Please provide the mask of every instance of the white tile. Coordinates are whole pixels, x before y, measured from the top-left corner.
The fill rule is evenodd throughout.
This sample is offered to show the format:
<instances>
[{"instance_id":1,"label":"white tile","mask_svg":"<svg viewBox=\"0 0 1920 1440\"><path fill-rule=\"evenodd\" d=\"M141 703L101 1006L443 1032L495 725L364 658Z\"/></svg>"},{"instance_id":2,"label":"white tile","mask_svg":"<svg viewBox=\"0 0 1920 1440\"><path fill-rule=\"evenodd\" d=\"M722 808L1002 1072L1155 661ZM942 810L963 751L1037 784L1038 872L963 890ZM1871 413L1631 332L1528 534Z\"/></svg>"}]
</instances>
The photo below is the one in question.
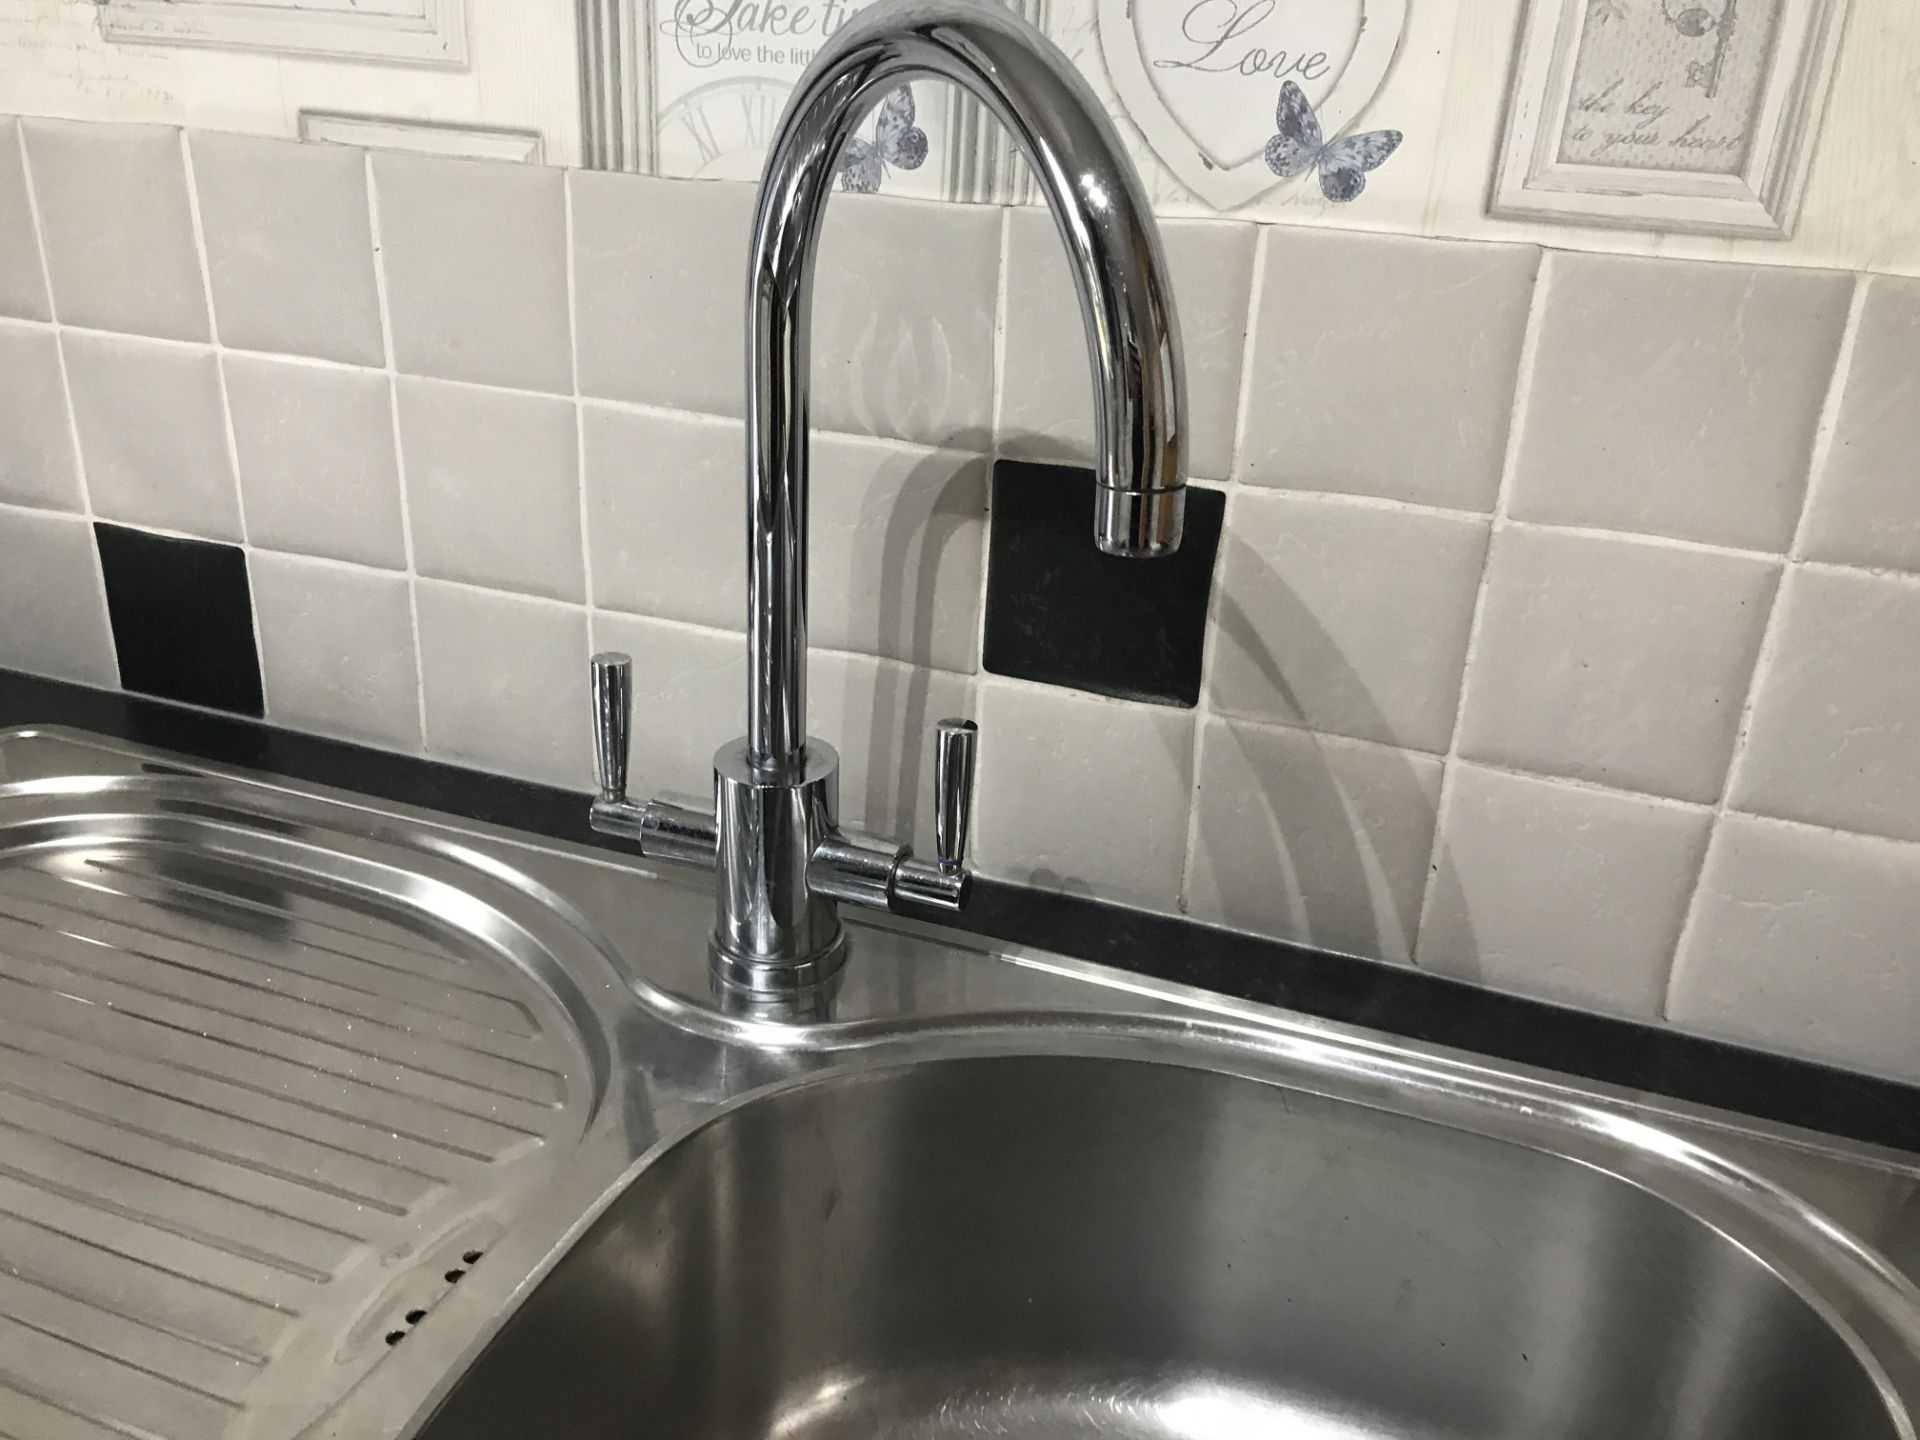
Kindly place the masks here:
<instances>
[{"instance_id":1,"label":"white tile","mask_svg":"<svg viewBox=\"0 0 1920 1440\"><path fill-rule=\"evenodd\" d=\"M569 400L404 377L398 383L399 426L416 570L422 574L579 601L585 599L576 411Z\"/></svg>"},{"instance_id":2,"label":"white tile","mask_svg":"<svg viewBox=\"0 0 1920 1440\"><path fill-rule=\"evenodd\" d=\"M1468 683L1458 751L1468 758L1696 801L1713 801L1719 795L1779 571L1765 560L1641 542L1515 527L1503 531L1493 546L1482 622Z\"/></svg>"},{"instance_id":3,"label":"white tile","mask_svg":"<svg viewBox=\"0 0 1920 1440\"><path fill-rule=\"evenodd\" d=\"M1094 440L1093 396L1084 324L1066 254L1049 210L1028 205L1008 210L1003 396L999 422L1003 453L1039 459L1089 463ZM1173 287L1186 368L1188 468L1193 477L1222 480L1230 476L1257 228L1244 223L1167 219L1158 224Z\"/></svg>"},{"instance_id":4,"label":"white tile","mask_svg":"<svg viewBox=\"0 0 1920 1440\"><path fill-rule=\"evenodd\" d=\"M504 774L586 792L593 788L590 724L587 615L582 608L424 579L415 585L428 753Z\"/></svg>"},{"instance_id":5,"label":"white tile","mask_svg":"<svg viewBox=\"0 0 1920 1440\"><path fill-rule=\"evenodd\" d=\"M1813 558L1920 571L1920 280L1878 275L1869 284L1824 468L1813 483L1804 542L1805 553Z\"/></svg>"},{"instance_id":6,"label":"white tile","mask_svg":"<svg viewBox=\"0 0 1920 1440\"><path fill-rule=\"evenodd\" d=\"M978 686L979 744L974 855L981 871L1000 878L1162 911L1174 910L1179 895L1190 804L1193 712L1105 699L1063 689L983 677Z\"/></svg>"},{"instance_id":7,"label":"white tile","mask_svg":"<svg viewBox=\"0 0 1920 1440\"><path fill-rule=\"evenodd\" d=\"M963 672L975 668L982 538L990 469L985 457L816 432L812 452L810 635L817 645L891 656ZM607 608L735 630L745 627L745 435L740 422L678 413L634 411L587 405L584 428L588 537L595 604Z\"/></svg>"},{"instance_id":8,"label":"white tile","mask_svg":"<svg viewBox=\"0 0 1920 1440\"><path fill-rule=\"evenodd\" d=\"M889 657L967 673L976 668L983 541L991 465L983 456L910 447L900 443L818 434L813 438L809 636L815 645ZM734 550L744 549L742 534L727 537Z\"/></svg>"},{"instance_id":9,"label":"white tile","mask_svg":"<svg viewBox=\"0 0 1920 1440\"><path fill-rule=\"evenodd\" d=\"M0 506L0 669L14 669L100 687L118 688L119 678L90 525L80 517Z\"/></svg>"},{"instance_id":10,"label":"white tile","mask_svg":"<svg viewBox=\"0 0 1920 1440\"><path fill-rule=\"evenodd\" d=\"M817 652L810 658L808 734L831 743L841 756L840 799L842 824L910 844L919 856L934 855L931 734L940 719L974 717L973 684L969 677L857 655Z\"/></svg>"},{"instance_id":11,"label":"white tile","mask_svg":"<svg viewBox=\"0 0 1920 1440\"><path fill-rule=\"evenodd\" d=\"M1704 853L1711 812L1630 795L1462 765L1454 775L1440 824L1437 864L1418 941L1417 960L1423 968L1545 999L1647 1019L1660 1017L1671 958Z\"/></svg>"},{"instance_id":12,"label":"white tile","mask_svg":"<svg viewBox=\"0 0 1920 1440\"><path fill-rule=\"evenodd\" d=\"M0 315L45 321L51 315L20 148L18 119L0 115Z\"/></svg>"},{"instance_id":13,"label":"white tile","mask_svg":"<svg viewBox=\"0 0 1920 1440\"><path fill-rule=\"evenodd\" d=\"M1520 517L1784 552L1798 520L1814 439L1850 303L1851 277L1838 273L1561 252L1550 260L1543 282L1547 288L1510 512Z\"/></svg>"},{"instance_id":14,"label":"white tile","mask_svg":"<svg viewBox=\"0 0 1920 1440\"><path fill-rule=\"evenodd\" d=\"M743 422L673 414L616 410L587 404L583 432L588 541L594 603L598 606L731 629L745 629L745 456Z\"/></svg>"},{"instance_id":15,"label":"white tile","mask_svg":"<svg viewBox=\"0 0 1920 1440\"><path fill-rule=\"evenodd\" d=\"M207 307L197 247L194 239L179 132L173 127L31 119L22 121L57 313L68 324L177 339L208 339Z\"/></svg>"},{"instance_id":16,"label":"white tile","mask_svg":"<svg viewBox=\"0 0 1920 1440\"><path fill-rule=\"evenodd\" d=\"M224 364L249 537L254 545L393 568L406 567L389 382L385 373L318 366L228 354Z\"/></svg>"},{"instance_id":17,"label":"white tile","mask_svg":"<svg viewBox=\"0 0 1920 1440\"><path fill-rule=\"evenodd\" d=\"M0 501L75 511L84 506L74 454L65 383L61 373L57 342L52 330L26 325L0 325L0 429Z\"/></svg>"},{"instance_id":18,"label":"white tile","mask_svg":"<svg viewBox=\"0 0 1920 1440\"><path fill-rule=\"evenodd\" d=\"M1734 776L1731 802L1742 809L1920 841L1920 583L1846 571L1798 569L1787 579L1777 636L1756 694L1747 743Z\"/></svg>"},{"instance_id":19,"label":"white tile","mask_svg":"<svg viewBox=\"0 0 1920 1440\"><path fill-rule=\"evenodd\" d=\"M399 750L417 751L421 744L416 656L408 582L404 575L256 550L251 554L250 568L268 716L274 724Z\"/></svg>"},{"instance_id":20,"label":"white tile","mask_svg":"<svg viewBox=\"0 0 1920 1440\"><path fill-rule=\"evenodd\" d=\"M746 649L744 637L645 617L597 613L592 620L594 650L624 652L632 656L634 698L628 793L638 800L663 795L707 807L713 804L713 758L717 749L744 734L746 726Z\"/></svg>"},{"instance_id":21,"label":"white tile","mask_svg":"<svg viewBox=\"0 0 1920 1440\"><path fill-rule=\"evenodd\" d=\"M1234 496L1227 517L1220 593L1215 602L1211 694L1216 710L1240 717L1274 720L1337 734L1434 751L1447 749L1457 706L1458 688L1487 545L1488 523L1475 518L1244 490Z\"/></svg>"},{"instance_id":22,"label":"white tile","mask_svg":"<svg viewBox=\"0 0 1920 1440\"><path fill-rule=\"evenodd\" d=\"M734 416L744 415L745 280L755 185L674 180L608 172L570 171L579 378L582 394Z\"/></svg>"},{"instance_id":23,"label":"white tile","mask_svg":"<svg viewBox=\"0 0 1920 1440\"><path fill-rule=\"evenodd\" d=\"M118 337L69 332L62 341L84 473L95 513L103 518L175 530L218 541L241 538L239 501L229 452L217 360L211 350Z\"/></svg>"},{"instance_id":24,"label":"white tile","mask_svg":"<svg viewBox=\"0 0 1920 1440\"><path fill-rule=\"evenodd\" d=\"M376 366L385 362L374 271L364 153L355 148L213 132L193 132L190 147L217 326L225 346L312 356Z\"/></svg>"},{"instance_id":25,"label":"white tile","mask_svg":"<svg viewBox=\"0 0 1920 1440\"><path fill-rule=\"evenodd\" d=\"M1535 248L1276 226L1269 231L1250 361L1245 437L1238 465L1238 477L1256 484L1379 496L1447 507L1490 511L1501 473L1526 321L1540 252Z\"/></svg>"},{"instance_id":26,"label":"white tile","mask_svg":"<svg viewBox=\"0 0 1920 1440\"><path fill-rule=\"evenodd\" d=\"M813 290L811 411L816 428L888 436L930 444L985 449L991 423L1000 250L1000 210L996 207L915 202L876 196L840 196L826 211Z\"/></svg>"},{"instance_id":27,"label":"white tile","mask_svg":"<svg viewBox=\"0 0 1920 1440\"><path fill-rule=\"evenodd\" d=\"M1194 918L1320 947L1379 959L1404 960L1410 955L1433 834L1442 763L1432 756L1291 730L1211 719L1204 722L1195 802L1198 808L1187 908Z\"/></svg>"},{"instance_id":28,"label":"white tile","mask_svg":"<svg viewBox=\"0 0 1920 1440\"><path fill-rule=\"evenodd\" d=\"M561 171L532 165L379 152L371 156L378 203L378 226L395 362L405 372L565 394L572 390L571 342L567 303L565 221Z\"/></svg>"},{"instance_id":29,"label":"white tile","mask_svg":"<svg viewBox=\"0 0 1920 1440\"><path fill-rule=\"evenodd\" d=\"M1913 940L1920 931L1920 846L1838 835L1729 814L1717 830L1707 862L1696 914L1677 962L1667 1015L1672 1024L1730 1040L1876 1072L1910 1082L1920 1081L1920 953Z\"/></svg>"}]
</instances>

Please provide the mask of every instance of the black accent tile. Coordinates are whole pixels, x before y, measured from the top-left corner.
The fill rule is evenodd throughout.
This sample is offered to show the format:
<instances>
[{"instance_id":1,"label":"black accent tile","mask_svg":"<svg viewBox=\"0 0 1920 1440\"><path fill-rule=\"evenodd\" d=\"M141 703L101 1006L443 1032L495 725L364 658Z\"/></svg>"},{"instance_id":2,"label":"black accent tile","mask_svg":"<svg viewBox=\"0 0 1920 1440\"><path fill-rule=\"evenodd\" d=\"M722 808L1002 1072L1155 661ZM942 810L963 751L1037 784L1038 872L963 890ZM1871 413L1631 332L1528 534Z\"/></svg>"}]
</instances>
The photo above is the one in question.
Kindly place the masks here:
<instances>
[{"instance_id":1,"label":"black accent tile","mask_svg":"<svg viewBox=\"0 0 1920 1440\"><path fill-rule=\"evenodd\" d=\"M1219 490L1188 486L1183 544L1171 557L1146 560L1102 554L1093 543L1094 474L1082 467L999 461L993 478L983 662L989 672L1123 698L1192 707L1198 702L1209 593L1222 527L1225 496Z\"/></svg>"},{"instance_id":2,"label":"black accent tile","mask_svg":"<svg viewBox=\"0 0 1920 1440\"><path fill-rule=\"evenodd\" d=\"M96 522L95 528L122 685L129 690L254 717L265 713L246 558L238 546L163 536L127 527Z\"/></svg>"}]
</instances>

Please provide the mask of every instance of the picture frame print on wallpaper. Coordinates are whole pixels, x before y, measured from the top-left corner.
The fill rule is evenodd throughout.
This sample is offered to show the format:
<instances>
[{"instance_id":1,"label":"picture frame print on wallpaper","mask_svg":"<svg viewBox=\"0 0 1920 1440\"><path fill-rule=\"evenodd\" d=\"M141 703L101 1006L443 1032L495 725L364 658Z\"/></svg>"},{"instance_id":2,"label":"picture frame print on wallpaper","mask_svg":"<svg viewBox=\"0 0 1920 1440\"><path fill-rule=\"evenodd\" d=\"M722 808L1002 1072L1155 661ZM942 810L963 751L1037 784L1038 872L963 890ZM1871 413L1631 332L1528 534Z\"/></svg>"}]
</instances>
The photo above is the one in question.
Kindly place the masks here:
<instances>
[{"instance_id":1,"label":"picture frame print on wallpaper","mask_svg":"<svg viewBox=\"0 0 1920 1440\"><path fill-rule=\"evenodd\" d=\"M1507 122L1488 209L1496 216L1668 231L1787 238L1795 226L1845 21L1848 0L1533 0L1527 8L1509 94Z\"/></svg>"},{"instance_id":2,"label":"picture frame print on wallpaper","mask_svg":"<svg viewBox=\"0 0 1920 1440\"><path fill-rule=\"evenodd\" d=\"M1353 130L1379 96L1398 55L1406 24L1408 0L1097 0L1097 28L1101 51L1115 92L1152 151L1184 185L1217 210L1234 210L1279 185L1302 182L1314 165L1284 173L1270 163L1268 153L1285 85L1297 87L1327 149Z\"/></svg>"}]
</instances>

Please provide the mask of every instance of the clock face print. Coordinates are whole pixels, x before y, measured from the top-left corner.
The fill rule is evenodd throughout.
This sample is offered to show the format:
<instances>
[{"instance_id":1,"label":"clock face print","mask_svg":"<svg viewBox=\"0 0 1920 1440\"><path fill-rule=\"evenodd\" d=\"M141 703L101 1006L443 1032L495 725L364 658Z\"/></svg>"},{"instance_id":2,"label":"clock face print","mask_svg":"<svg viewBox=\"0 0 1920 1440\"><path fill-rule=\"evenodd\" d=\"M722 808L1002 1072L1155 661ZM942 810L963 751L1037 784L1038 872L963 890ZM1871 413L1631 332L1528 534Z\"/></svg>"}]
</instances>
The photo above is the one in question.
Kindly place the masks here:
<instances>
[{"instance_id":1,"label":"clock face print","mask_svg":"<svg viewBox=\"0 0 1920 1440\"><path fill-rule=\"evenodd\" d=\"M737 76L710 81L684 94L661 110L656 118L655 161L658 174L676 177L757 181L764 154L790 93L791 83L762 76Z\"/></svg>"},{"instance_id":2,"label":"clock face print","mask_svg":"<svg viewBox=\"0 0 1920 1440\"><path fill-rule=\"evenodd\" d=\"M652 140L645 168L658 176L756 182L791 92L827 39L870 0L821 0L820 5L765 5L734 0L651 0L636 13L651 16L653 28L646 85L625 87L625 99L651 127L630 138L635 149ZM913 89L914 113L907 128L918 132L911 149L920 163L907 166L904 151L885 163L884 185L889 195L1010 203L1027 197L1026 170L1014 160L1012 142L978 102L945 85L932 84ZM877 143L885 97L878 95L855 131L855 145ZM1004 0L1018 11L1043 24L1049 0Z\"/></svg>"}]
</instances>

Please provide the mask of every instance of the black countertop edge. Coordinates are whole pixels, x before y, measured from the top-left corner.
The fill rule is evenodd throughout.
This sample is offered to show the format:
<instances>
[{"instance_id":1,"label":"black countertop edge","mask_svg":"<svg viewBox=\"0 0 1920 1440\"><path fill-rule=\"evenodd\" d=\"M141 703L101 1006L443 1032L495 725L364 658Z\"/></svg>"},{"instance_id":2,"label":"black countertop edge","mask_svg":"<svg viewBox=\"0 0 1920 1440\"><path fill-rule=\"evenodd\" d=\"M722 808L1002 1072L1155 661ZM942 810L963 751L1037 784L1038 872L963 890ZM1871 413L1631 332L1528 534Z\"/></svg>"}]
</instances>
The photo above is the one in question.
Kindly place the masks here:
<instances>
[{"instance_id":1,"label":"black countertop edge","mask_svg":"<svg viewBox=\"0 0 1920 1440\"><path fill-rule=\"evenodd\" d=\"M1042 949L1176 983L1472 1053L1905 1151L1920 1152L1920 1087L1499 992L1404 966L1353 958L1053 891L982 879L957 930L1003 942ZM105 691L0 669L0 728L63 725L228 766L246 768L570 842L608 847L586 824L586 795L113 691Z\"/></svg>"}]
</instances>

